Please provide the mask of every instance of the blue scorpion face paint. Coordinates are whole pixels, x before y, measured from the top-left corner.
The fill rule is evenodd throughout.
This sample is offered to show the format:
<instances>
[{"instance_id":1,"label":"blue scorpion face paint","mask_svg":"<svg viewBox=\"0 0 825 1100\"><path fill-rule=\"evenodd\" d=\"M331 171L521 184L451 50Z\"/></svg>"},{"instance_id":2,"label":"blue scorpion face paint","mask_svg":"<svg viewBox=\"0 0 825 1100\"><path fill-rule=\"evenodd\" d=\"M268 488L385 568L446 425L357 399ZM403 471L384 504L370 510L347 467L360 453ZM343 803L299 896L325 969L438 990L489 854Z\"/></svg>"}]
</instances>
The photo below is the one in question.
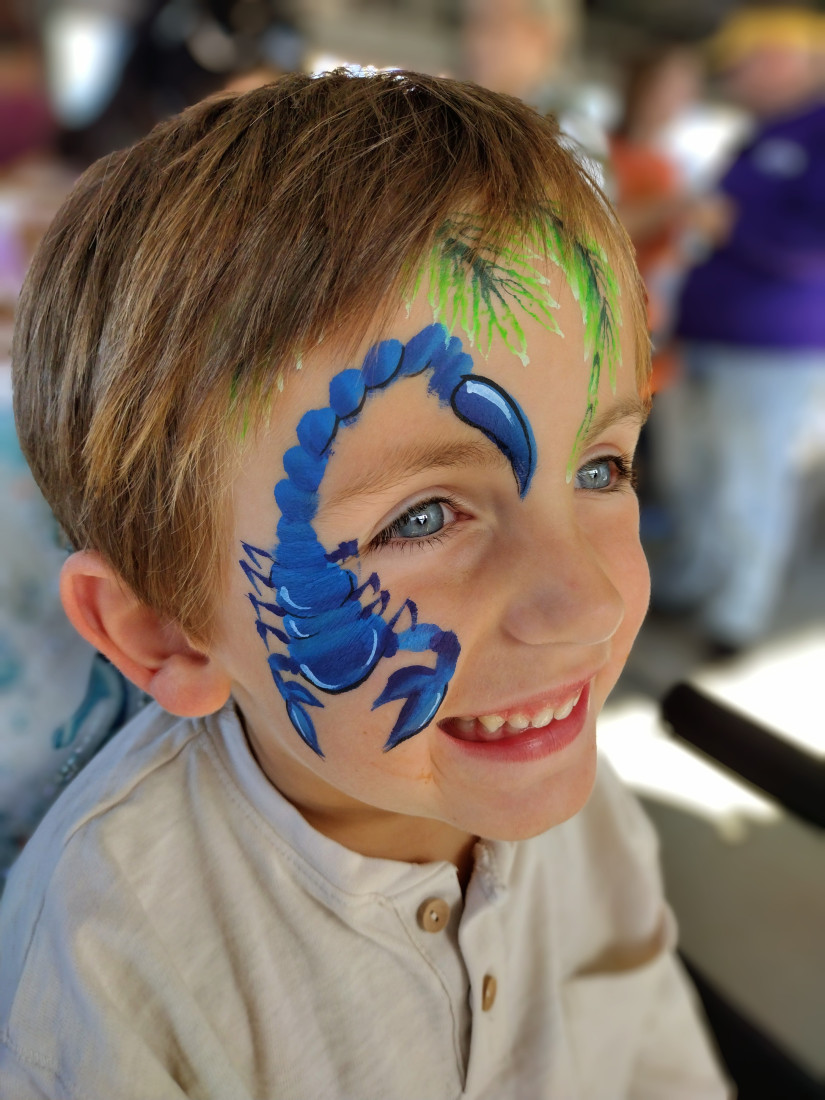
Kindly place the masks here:
<instances>
[{"instance_id":1,"label":"blue scorpion face paint","mask_svg":"<svg viewBox=\"0 0 825 1100\"><path fill-rule=\"evenodd\" d=\"M458 337L450 335L440 322L425 327L405 344L390 339L372 346L360 367L341 370L330 382L328 406L306 412L297 425L296 442L283 456L285 476L273 490L280 512L276 546L266 550L243 542L244 558L239 562L254 591L247 593L255 611L257 631L268 651L269 668L294 729L313 751L323 757L310 710L324 706L318 693L334 695L355 689L371 676L382 660L401 652L432 653L434 665L414 664L392 672L372 708L403 699L403 704L384 746L387 751L418 733L432 721L444 699L461 649L456 634L439 625L419 622L417 605L407 598L393 612L391 597L374 572L363 583L345 563L358 557L357 540L342 542L330 552L320 543L313 526L318 507L320 489L339 433L355 425L366 403L401 379L421 377L429 395L495 444L510 462L520 497L527 494L536 464L536 447L531 427L519 404L498 384L473 373L473 363ZM403 612L408 611L410 626L397 629ZM286 650L270 650L274 637Z\"/></svg>"}]
</instances>

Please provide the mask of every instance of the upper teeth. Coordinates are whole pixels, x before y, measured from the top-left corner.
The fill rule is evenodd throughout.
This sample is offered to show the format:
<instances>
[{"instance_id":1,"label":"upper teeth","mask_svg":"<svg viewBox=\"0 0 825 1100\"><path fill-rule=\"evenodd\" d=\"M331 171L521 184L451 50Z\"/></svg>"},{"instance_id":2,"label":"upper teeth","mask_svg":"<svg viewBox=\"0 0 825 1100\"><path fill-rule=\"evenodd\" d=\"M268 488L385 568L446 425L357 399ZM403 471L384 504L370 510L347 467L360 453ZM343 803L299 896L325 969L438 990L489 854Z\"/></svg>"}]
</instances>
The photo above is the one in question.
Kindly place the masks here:
<instances>
[{"instance_id":1,"label":"upper teeth","mask_svg":"<svg viewBox=\"0 0 825 1100\"><path fill-rule=\"evenodd\" d=\"M536 728L544 727L552 720L559 720L568 717L579 700L581 695L581 689L577 694L562 704L554 708L547 706L531 717L521 712L512 713L506 721L502 715L496 714L481 715L476 717L466 716L457 720L464 728L464 732L469 733L474 721L478 721L488 733L494 733L506 726L513 732L521 731L529 727Z\"/></svg>"}]
</instances>

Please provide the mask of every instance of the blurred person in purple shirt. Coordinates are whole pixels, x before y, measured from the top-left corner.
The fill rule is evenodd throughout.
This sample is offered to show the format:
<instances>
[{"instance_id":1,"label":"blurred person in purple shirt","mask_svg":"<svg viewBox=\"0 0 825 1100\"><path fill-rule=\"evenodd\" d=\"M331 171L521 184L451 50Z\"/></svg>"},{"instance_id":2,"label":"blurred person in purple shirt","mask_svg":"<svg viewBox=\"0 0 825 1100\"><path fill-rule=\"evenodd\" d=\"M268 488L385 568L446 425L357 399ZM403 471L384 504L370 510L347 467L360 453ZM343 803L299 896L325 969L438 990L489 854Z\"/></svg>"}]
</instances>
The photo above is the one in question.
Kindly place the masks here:
<instances>
[{"instance_id":1,"label":"blurred person in purple shirt","mask_svg":"<svg viewBox=\"0 0 825 1100\"><path fill-rule=\"evenodd\" d=\"M682 291L677 331L683 342L686 371L680 384L663 396L654 415L662 488L674 518L674 551L654 575L654 601L673 610L696 609L712 650L721 656L754 643L769 625L781 589L795 533L798 442L825 374L825 95L823 91L825 17L788 7L740 11L724 26L712 46L728 94L755 117L751 136L721 181L717 216L707 224L705 260L691 272Z\"/></svg>"}]
</instances>

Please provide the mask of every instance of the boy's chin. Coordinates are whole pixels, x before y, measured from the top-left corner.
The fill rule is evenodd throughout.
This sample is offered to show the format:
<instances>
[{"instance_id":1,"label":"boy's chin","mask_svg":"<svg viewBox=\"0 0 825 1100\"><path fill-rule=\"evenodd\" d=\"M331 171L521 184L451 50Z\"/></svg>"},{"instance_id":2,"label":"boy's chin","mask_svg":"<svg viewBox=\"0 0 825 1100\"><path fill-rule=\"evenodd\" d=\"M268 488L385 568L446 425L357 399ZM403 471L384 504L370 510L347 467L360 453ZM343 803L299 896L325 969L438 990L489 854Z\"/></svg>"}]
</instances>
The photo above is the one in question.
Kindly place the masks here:
<instances>
[{"instance_id":1,"label":"boy's chin","mask_svg":"<svg viewBox=\"0 0 825 1100\"><path fill-rule=\"evenodd\" d=\"M550 782L545 782L532 791L506 796L500 793L473 813L469 813L461 826L469 833L486 839L512 842L532 839L569 820L583 809L592 791L596 774L596 749L577 760L575 764Z\"/></svg>"}]
</instances>

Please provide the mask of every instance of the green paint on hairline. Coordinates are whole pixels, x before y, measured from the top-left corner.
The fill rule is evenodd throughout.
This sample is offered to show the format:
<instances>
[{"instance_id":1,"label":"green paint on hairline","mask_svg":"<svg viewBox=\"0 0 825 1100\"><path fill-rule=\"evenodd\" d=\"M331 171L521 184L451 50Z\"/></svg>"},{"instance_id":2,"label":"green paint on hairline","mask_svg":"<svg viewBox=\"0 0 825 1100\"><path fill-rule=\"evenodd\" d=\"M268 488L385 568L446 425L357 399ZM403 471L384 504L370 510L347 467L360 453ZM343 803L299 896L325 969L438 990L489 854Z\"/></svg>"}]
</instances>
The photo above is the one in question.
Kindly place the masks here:
<instances>
[{"instance_id":1,"label":"green paint on hairline","mask_svg":"<svg viewBox=\"0 0 825 1100\"><path fill-rule=\"evenodd\" d=\"M489 355L494 336L498 335L509 349L526 365L529 361L525 334L516 309L556 332L560 332L552 311L559 307L550 292L549 282L537 264L538 257L533 240L520 248L514 241L506 242L494 252L485 242L481 228L467 215L451 219L440 229L428 260L419 271L413 292L415 298L426 275L429 283L428 297L435 319L443 322L449 331L461 330L483 355Z\"/></svg>"},{"instance_id":2,"label":"green paint on hairline","mask_svg":"<svg viewBox=\"0 0 825 1100\"><path fill-rule=\"evenodd\" d=\"M615 389L617 368L621 364L619 286L603 249L596 242L576 240L571 244L555 204L549 202L539 213L532 231L524 237L515 233L499 247L491 246L474 214L457 214L446 221L438 231L430 254L407 284L411 288L406 304L410 308L426 277L428 284L428 298L435 320L441 320L450 332L461 331L471 346L487 358L496 336L526 365L530 362L522 320L529 316L551 332L563 335L553 312L560 307L550 292L550 281L544 273L548 260L562 271L581 312L584 333L584 358L590 365L586 408L568 464L567 479L571 480L576 456L596 413L603 364L607 365L609 384ZM241 413L240 436L245 440L250 426L249 397L239 411L240 367L230 382L230 409ZM275 380L276 391L283 391L284 371L279 370ZM301 371L304 353L297 349L294 368ZM270 407L275 394L270 393L268 401Z\"/></svg>"},{"instance_id":3,"label":"green paint on hairline","mask_svg":"<svg viewBox=\"0 0 825 1100\"><path fill-rule=\"evenodd\" d=\"M585 361L590 363L586 410L568 463L567 476L571 480L576 455L596 413L602 364L607 364L610 387L615 390L617 368L621 364L619 286L604 251L596 242L570 241L554 204L548 203L537 217L535 226L524 240L515 235L496 249L484 240L483 230L472 214L457 214L441 226L430 254L415 277L408 306L417 295L425 276L428 280L428 297L435 319L443 321L450 332L461 330L471 344L486 357L497 334L525 366L529 361L526 339L518 313L536 320L549 331L563 335L553 312L558 308L542 270L548 261L561 269L580 308L584 332Z\"/></svg>"}]
</instances>

